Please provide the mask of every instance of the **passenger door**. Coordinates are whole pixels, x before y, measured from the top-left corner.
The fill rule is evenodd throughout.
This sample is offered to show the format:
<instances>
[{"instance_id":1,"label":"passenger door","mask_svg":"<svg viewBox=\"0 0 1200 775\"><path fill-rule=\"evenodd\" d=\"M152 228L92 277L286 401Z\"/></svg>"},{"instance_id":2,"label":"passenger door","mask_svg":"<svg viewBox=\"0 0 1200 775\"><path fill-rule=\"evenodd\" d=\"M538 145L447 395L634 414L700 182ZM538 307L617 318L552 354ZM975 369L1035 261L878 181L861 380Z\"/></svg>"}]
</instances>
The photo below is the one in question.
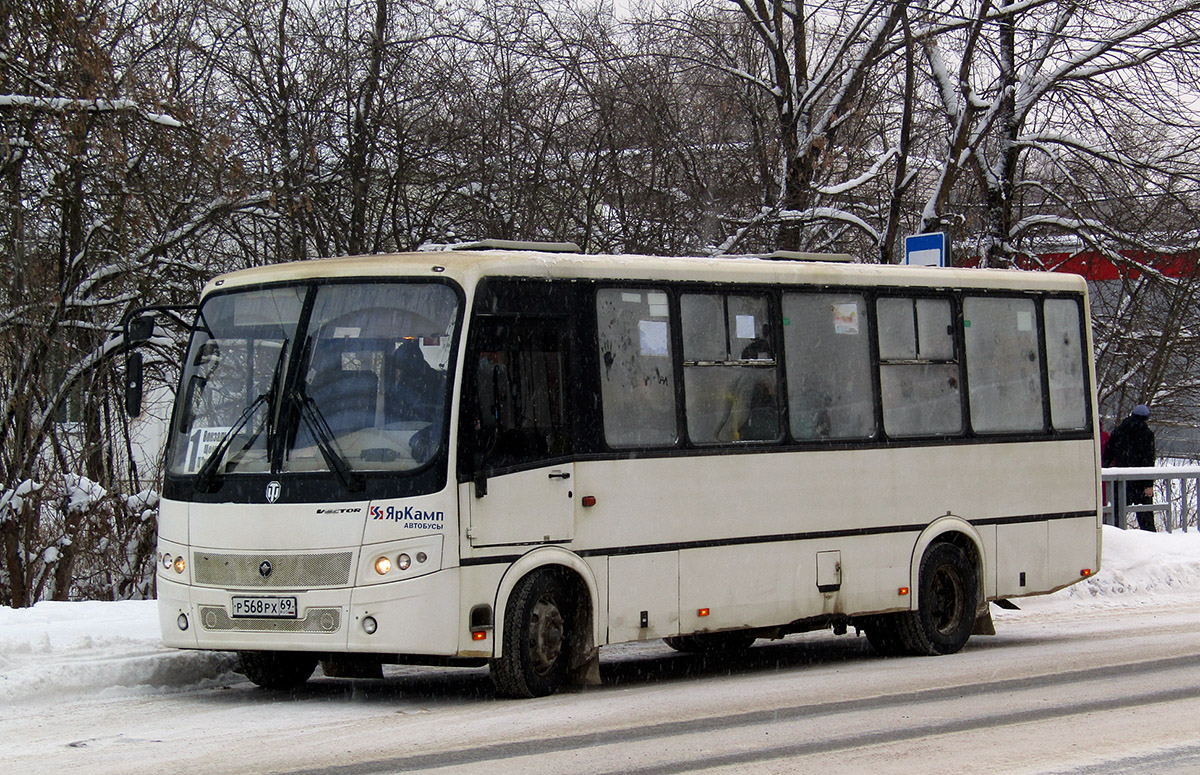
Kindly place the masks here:
<instances>
[{"instance_id":1,"label":"passenger door","mask_svg":"<svg viewBox=\"0 0 1200 775\"><path fill-rule=\"evenodd\" d=\"M470 483L468 536L473 546L505 545L570 542L573 537L573 498L574 476L569 405L568 356L569 336L567 322L552 315L531 320L513 315L488 315L476 317L470 367L474 367L473 391L464 402L467 416L463 426L468 438Z\"/></svg>"}]
</instances>

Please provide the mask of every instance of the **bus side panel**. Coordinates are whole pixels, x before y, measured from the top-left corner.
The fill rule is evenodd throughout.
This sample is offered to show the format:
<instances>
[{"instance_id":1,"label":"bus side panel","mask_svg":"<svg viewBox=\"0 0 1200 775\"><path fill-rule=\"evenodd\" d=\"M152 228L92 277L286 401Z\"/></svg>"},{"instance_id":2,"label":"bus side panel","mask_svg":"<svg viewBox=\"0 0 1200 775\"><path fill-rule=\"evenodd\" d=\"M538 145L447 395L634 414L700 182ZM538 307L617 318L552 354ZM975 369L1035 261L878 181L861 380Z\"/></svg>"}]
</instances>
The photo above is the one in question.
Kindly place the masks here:
<instances>
[{"instance_id":1,"label":"bus side panel","mask_svg":"<svg viewBox=\"0 0 1200 775\"><path fill-rule=\"evenodd\" d=\"M680 631L686 633L697 631L759 626L765 623L782 623L797 618L797 611L820 611L822 602L816 587L815 555L805 541L690 549L680 553ZM701 609L708 613L701 617Z\"/></svg>"},{"instance_id":2,"label":"bus side panel","mask_svg":"<svg viewBox=\"0 0 1200 775\"><path fill-rule=\"evenodd\" d=\"M1091 575L1099 570L1100 554L1098 539L1097 519L1091 518L1082 518L1075 520L1062 520L1051 522L1049 526L1048 552L1055 560L1049 575L1050 589L1056 589L1085 578L1084 571Z\"/></svg>"},{"instance_id":3,"label":"bus side panel","mask_svg":"<svg viewBox=\"0 0 1200 775\"><path fill-rule=\"evenodd\" d=\"M679 630L680 554L674 551L608 557L608 642L619 642L651 639L678 634ZM724 583L729 584L729 579L723 578Z\"/></svg>"},{"instance_id":4,"label":"bus side panel","mask_svg":"<svg viewBox=\"0 0 1200 775\"><path fill-rule=\"evenodd\" d=\"M1050 588L1048 571L1049 528L1046 522L1025 524L999 525L997 529L997 595L1001 597L1019 596L1045 591Z\"/></svg>"}]
</instances>

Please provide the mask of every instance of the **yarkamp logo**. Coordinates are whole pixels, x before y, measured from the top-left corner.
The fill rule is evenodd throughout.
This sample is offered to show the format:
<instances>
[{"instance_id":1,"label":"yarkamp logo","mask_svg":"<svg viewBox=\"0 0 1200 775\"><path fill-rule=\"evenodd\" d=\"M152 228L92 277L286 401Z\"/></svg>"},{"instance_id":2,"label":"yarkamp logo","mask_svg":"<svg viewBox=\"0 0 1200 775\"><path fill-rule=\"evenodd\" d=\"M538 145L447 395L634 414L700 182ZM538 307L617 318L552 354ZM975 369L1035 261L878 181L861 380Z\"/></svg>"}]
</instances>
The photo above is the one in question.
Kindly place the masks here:
<instances>
[{"instance_id":1,"label":"yarkamp logo","mask_svg":"<svg viewBox=\"0 0 1200 775\"><path fill-rule=\"evenodd\" d=\"M273 570L272 564L268 561L264 560L259 567L259 572L262 577L266 578L270 576Z\"/></svg>"},{"instance_id":2,"label":"yarkamp logo","mask_svg":"<svg viewBox=\"0 0 1200 775\"><path fill-rule=\"evenodd\" d=\"M265 496L268 503L275 503L278 499L281 493L281 486L279 481L272 481L266 486Z\"/></svg>"},{"instance_id":3,"label":"yarkamp logo","mask_svg":"<svg viewBox=\"0 0 1200 775\"><path fill-rule=\"evenodd\" d=\"M444 511L427 511L409 506L372 506L369 511L369 515L372 520L390 520L402 524L405 529L432 530L440 529L444 526L445 516Z\"/></svg>"}]
</instances>

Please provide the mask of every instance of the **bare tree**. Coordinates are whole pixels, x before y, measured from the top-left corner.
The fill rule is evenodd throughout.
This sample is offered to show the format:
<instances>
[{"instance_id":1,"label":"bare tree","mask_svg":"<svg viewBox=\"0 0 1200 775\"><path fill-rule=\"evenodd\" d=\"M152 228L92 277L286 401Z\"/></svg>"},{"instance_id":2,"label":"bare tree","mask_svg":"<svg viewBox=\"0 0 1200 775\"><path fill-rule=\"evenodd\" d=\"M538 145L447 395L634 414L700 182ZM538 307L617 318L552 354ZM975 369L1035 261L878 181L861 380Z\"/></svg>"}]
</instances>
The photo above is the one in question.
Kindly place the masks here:
<instances>
[{"instance_id":1,"label":"bare tree","mask_svg":"<svg viewBox=\"0 0 1200 775\"><path fill-rule=\"evenodd\" d=\"M1193 110L1175 97L1194 83L1194 48L1200 41L1200 3L1195 0L1142 0L998 2L983 1L928 3L917 25L932 79L931 90L945 132L940 145L944 160L924 209L921 230L958 225L957 237L970 241L985 266L1008 266L1020 252L1037 252L1051 239L1069 236L1122 262L1118 247L1156 247L1154 232L1123 230L1107 205L1110 188L1152 189L1200 179ZM1147 137L1170 136L1171 142L1138 142L1128 131L1131 119Z\"/></svg>"},{"instance_id":2,"label":"bare tree","mask_svg":"<svg viewBox=\"0 0 1200 775\"><path fill-rule=\"evenodd\" d=\"M3 8L0 119L8 139L0 165L5 211L0 227L5 279L0 317L0 531L3 545L0 598L14 605L28 605L44 594L63 600L71 593L80 553L106 539L84 502L98 504L118 488L140 489L137 472L117 441L124 432L117 401L122 344L118 324L126 310L140 302L163 299L183 290L194 294L198 275L210 268L207 259L192 261L203 235L228 214L255 204L254 197L236 197L207 183L214 168L190 106L183 100L198 72L174 41L188 41L194 20L189 3L160 3L153 8L95 0L88 2L50 2L20 14ZM147 557L143 535L129 537Z\"/></svg>"}]
</instances>

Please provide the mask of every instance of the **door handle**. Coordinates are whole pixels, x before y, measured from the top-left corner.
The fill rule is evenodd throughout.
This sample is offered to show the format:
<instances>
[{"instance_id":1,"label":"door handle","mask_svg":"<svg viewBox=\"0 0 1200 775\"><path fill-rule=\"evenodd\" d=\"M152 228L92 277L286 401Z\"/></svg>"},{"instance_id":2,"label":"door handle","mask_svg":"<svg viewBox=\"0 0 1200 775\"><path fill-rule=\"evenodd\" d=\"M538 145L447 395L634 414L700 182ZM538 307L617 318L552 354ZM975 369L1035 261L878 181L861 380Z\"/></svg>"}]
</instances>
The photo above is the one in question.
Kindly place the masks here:
<instances>
[{"instance_id":1,"label":"door handle","mask_svg":"<svg viewBox=\"0 0 1200 775\"><path fill-rule=\"evenodd\" d=\"M570 479L571 475L569 472L564 472L557 471L549 473L548 478L553 479L559 479L566 480Z\"/></svg>"}]
</instances>

